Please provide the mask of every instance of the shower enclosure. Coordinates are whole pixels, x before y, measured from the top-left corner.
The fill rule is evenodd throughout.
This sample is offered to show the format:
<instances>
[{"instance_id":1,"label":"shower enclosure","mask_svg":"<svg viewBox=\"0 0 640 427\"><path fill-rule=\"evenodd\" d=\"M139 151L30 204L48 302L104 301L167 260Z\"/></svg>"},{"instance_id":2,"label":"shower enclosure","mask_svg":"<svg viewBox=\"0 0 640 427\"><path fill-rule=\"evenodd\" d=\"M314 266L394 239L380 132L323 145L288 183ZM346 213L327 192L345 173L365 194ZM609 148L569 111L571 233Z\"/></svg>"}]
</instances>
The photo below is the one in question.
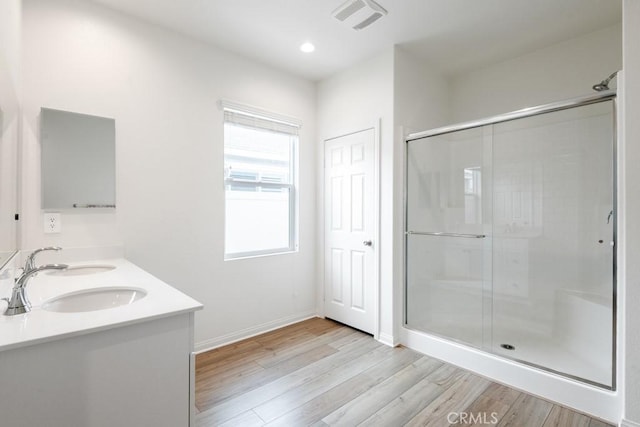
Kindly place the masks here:
<instances>
[{"instance_id":1,"label":"shower enclosure","mask_svg":"<svg viewBox=\"0 0 640 427\"><path fill-rule=\"evenodd\" d=\"M411 135L406 144L406 243L405 326L608 389L615 389L615 310L616 292L615 269L615 92L604 92L579 99L524 110L481 121L443 128Z\"/></svg>"}]
</instances>

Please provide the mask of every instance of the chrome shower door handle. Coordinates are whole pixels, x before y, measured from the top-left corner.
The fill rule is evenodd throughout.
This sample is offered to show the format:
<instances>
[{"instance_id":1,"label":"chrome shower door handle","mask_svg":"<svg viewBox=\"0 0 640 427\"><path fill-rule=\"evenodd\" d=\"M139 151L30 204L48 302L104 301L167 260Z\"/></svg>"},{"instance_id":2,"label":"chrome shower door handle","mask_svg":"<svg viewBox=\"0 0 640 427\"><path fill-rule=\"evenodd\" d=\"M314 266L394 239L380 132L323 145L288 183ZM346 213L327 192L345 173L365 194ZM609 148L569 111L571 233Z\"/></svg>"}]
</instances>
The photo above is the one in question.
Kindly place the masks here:
<instances>
[{"instance_id":1,"label":"chrome shower door handle","mask_svg":"<svg viewBox=\"0 0 640 427\"><path fill-rule=\"evenodd\" d=\"M372 241L370 240L365 240L364 242L363 240L363 245L366 246L372 247Z\"/></svg>"}]
</instances>

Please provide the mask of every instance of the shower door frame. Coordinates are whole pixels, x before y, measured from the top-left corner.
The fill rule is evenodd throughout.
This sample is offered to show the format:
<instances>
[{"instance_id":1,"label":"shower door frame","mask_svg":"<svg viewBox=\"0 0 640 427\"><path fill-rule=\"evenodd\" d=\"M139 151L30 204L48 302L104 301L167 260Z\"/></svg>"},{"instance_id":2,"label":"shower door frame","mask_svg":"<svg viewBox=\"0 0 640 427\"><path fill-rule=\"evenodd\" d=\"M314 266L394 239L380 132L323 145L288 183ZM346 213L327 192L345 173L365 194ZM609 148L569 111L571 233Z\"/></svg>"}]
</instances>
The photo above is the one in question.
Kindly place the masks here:
<instances>
[{"instance_id":1,"label":"shower door frame","mask_svg":"<svg viewBox=\"0 0 640 427\"><path fill-rule=\"evenodd\" d=\"M453 338L426 331L419 332L434 336L472 348L498 358L502 358L558 375L570 379L611 391L616 391L617 383L617 296L617 252L618 248L617 235L617 214L618 210L617 187L617 148L618 142L617 123L617 95L616 90L609 90L576 98L523 109L482 119L436 128L429 130L410 134L405 137L404 158L403 209L403 239L404 259L403 284L403 327L411 330L415 330L408 325L407 297L408 279L408 236L415 233L408 229L408 161L409 143L418 140L451 133L520 119L608 101L612 101L613 114L612 169L613 179L612 194L613 214L612 235L613 242L612 265L612 373L611 386L592 381L584 378L562 372L540 365L468 345Z\"/></svg>"}]
</instances>

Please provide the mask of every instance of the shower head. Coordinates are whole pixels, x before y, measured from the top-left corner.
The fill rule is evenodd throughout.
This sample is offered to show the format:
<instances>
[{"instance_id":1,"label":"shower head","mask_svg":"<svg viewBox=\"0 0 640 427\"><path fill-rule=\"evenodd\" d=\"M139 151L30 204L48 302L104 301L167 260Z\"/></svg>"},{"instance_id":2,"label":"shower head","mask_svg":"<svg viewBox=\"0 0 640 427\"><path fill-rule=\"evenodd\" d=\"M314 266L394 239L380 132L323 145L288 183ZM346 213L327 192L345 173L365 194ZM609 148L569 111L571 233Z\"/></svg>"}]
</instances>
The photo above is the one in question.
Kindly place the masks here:
<instances>
[{"instance_id":1,"label":"shower head","mask_svg":"<svg viewBox=\"0 0 640 427\"><path fill-rule=\"evenodd\" d=\"M593 86L592 88L596 91L605 91L610 89L605 81L602 82Z\"/></svg>"},{"instance_id":2,"label":"shower head","mask_svg":"<svg viewBox=\"0 0 640 427\"><path fill-rule=\"evenodd\" d=\"M608 85L613 78L617 75L618 71L617 71L613 73L609 76L609 77L597 84L592 87L594 90L599 92L609 90L609 89Z\"/></svg>"}]
</instances>

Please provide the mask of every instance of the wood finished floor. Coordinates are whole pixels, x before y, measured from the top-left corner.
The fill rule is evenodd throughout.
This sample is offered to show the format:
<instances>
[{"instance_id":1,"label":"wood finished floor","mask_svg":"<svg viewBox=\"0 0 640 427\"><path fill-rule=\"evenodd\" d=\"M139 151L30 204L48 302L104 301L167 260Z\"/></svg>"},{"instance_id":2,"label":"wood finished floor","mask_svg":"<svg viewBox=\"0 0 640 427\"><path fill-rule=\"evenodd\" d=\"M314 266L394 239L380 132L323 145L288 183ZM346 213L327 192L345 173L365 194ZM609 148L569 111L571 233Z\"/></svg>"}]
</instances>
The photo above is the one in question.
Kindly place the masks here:
<instances>
[{"instance_id":1,"label":"wood finished floor","mask_svg":"<svg viewBox=\"0 0 640 427\"><path fill-rule=\"evenodd\" d=\"M379 343L368 335L329 320L315 318L198 355L196 361L196 426L359 426L451 426L489 425L521 427L604 427L609 425L584 415L516 390L492 382L484 378L403 347L391 348ZM475 416L453 424L449 413L464 413Z\"/></svg>"}]
</instances>

